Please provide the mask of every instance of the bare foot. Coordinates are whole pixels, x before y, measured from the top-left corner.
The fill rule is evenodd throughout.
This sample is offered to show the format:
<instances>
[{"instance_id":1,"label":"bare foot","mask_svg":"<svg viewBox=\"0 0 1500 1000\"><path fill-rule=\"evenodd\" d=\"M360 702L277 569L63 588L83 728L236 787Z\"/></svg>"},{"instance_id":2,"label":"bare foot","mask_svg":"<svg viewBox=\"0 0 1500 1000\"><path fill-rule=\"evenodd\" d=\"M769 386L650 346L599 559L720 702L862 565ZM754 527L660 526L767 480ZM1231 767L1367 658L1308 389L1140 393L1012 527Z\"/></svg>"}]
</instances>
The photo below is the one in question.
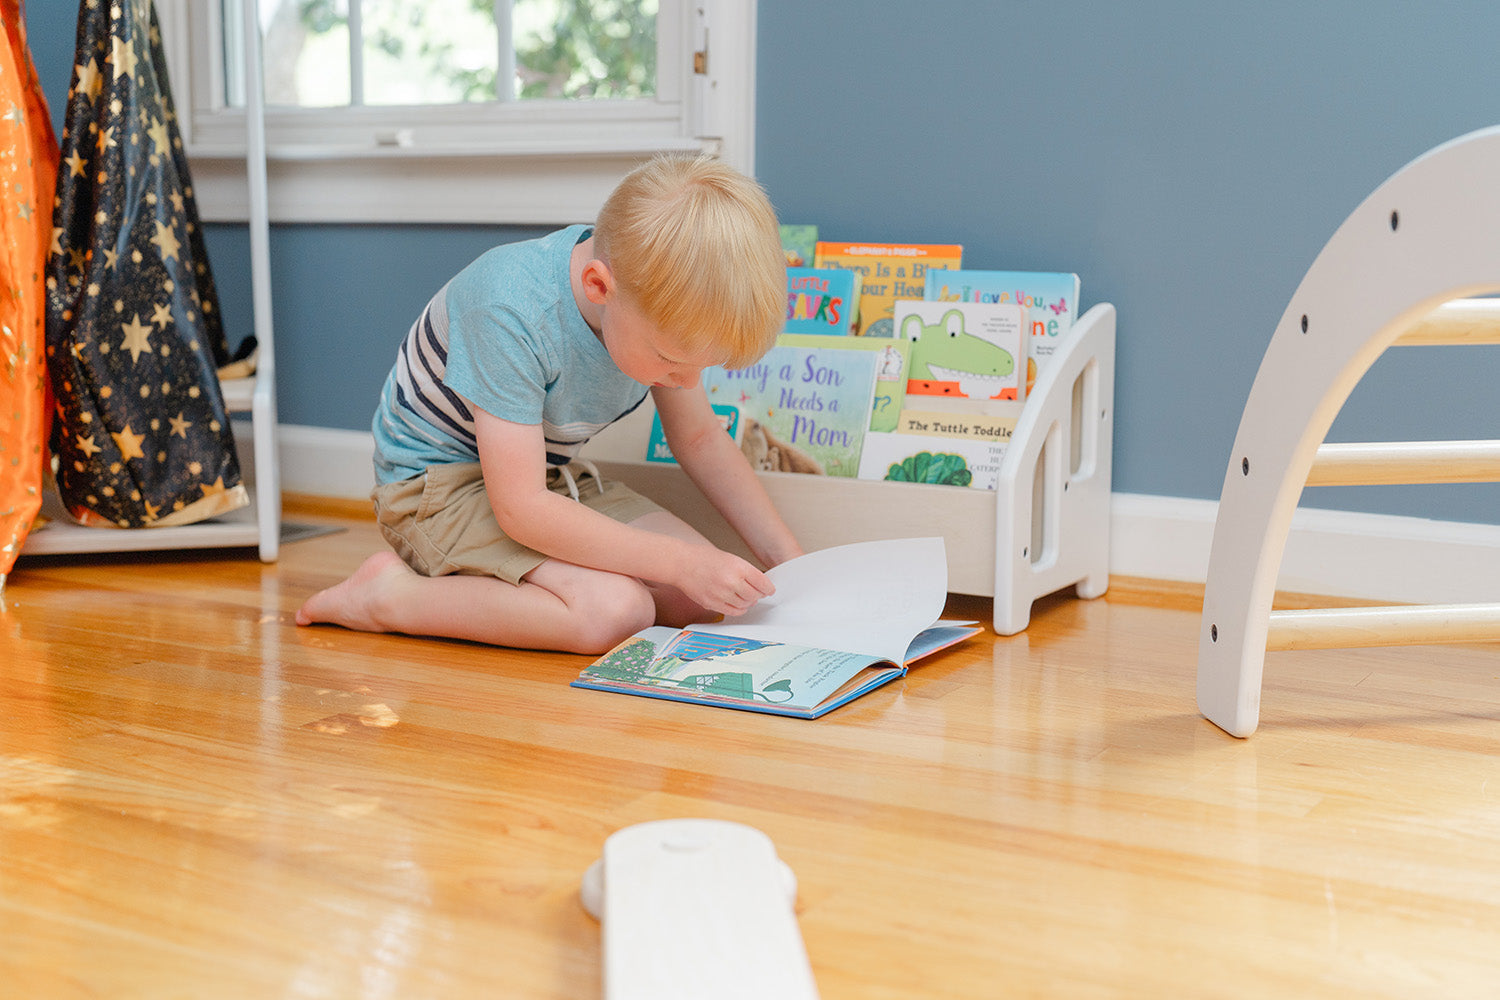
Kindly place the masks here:
<instances>
[{"instance_id":1,"label":"bare foot","mask_svg":"<svg viewBox=\"0 0 1500 1000\"><path fill-rule=\"evenodd\" d=\"M380 551L371 556L347 579L310 597L296 613L297 625L307 625L320 622L334 624L361 631L390 631L382 612L407 577L415 577L415 573L393 551Z\"/></svg>"}]
</instances>

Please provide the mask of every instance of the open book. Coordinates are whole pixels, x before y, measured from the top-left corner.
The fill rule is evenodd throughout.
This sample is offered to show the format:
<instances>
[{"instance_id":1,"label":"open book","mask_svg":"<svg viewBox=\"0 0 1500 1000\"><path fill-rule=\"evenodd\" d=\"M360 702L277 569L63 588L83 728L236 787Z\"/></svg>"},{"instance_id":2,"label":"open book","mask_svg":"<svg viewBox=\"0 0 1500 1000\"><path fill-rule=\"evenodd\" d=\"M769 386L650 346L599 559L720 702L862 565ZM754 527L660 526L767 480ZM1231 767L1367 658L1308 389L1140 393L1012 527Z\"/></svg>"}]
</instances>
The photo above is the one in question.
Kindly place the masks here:
<instances>
[{"instance_id":1,"label":"open book","mask_svg":"<svg viewBox=\"0 0 1500 1000\"><path fill-rule=\"evenodd\" d=\"M980 632L973 622L939 621L947 596L947 562L942 538L914 538L851 544L817 551L779 565L767 572L777 591L741 616L681 630L654 626L632 636L584 670L573 686L813 719L904 674L912 662Z\"/></svg>"}]
</instances>

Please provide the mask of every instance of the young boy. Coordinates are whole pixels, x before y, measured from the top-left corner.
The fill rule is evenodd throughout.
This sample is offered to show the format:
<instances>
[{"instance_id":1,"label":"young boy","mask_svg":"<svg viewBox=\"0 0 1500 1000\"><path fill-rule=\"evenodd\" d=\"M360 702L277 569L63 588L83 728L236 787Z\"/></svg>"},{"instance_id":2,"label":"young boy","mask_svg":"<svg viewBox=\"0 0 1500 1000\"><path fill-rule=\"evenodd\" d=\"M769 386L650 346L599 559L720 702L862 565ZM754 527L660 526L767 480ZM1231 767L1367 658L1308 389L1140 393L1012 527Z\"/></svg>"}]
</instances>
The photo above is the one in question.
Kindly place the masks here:
<instances>
[{"instance_id":1,"label":"young boy","mask_svg":"<svg viewBox=\"0 0 1500 1000\"><path fill-rule=\"evenodd\" d=\"M361 630L444 636L508 646L599 654L653 622L678 626L745 611L774 588L750 562L716 548L686 523L637 494L568 462L593 433L636 408L649 390L677 462L768 568L803 551L709 405L698 376L708 365L745 366L772 347L786 310L784 258L774 213L759 186L713 158L658 157L629 174L605 203L595 227L572 226L540 239L493 248L462 271L437 293L403 342L374 418L376 486L372 495L382 533L395 550L372 555L349 579L310 598L296 615L299 626L323 621Z\"/></svg>"}]
</instances>

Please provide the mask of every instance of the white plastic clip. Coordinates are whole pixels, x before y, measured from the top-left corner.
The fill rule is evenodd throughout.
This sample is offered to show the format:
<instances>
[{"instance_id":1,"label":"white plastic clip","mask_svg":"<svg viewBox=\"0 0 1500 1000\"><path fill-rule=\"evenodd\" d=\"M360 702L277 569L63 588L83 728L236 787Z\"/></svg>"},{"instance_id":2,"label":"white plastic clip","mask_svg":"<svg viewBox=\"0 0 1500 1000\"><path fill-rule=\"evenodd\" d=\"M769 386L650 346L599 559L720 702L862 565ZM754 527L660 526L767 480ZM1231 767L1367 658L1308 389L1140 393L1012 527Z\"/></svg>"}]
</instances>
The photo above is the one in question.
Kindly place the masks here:
<instances>
[{"instance_id":1,"label":"white plastic clip","mask_svg":"<svg viewBox=\"0 0 1500 1000\"><path fill-rule=\"evenodd\" d=\"M707 819L670 819L634 825L607 838L602 857L587 869L581 891L584 907L603 924L605 1000L767 1000L817 1000L817 991L795 916L796 879L765 834L743 824Z\"/></svg>"}]
</instances>

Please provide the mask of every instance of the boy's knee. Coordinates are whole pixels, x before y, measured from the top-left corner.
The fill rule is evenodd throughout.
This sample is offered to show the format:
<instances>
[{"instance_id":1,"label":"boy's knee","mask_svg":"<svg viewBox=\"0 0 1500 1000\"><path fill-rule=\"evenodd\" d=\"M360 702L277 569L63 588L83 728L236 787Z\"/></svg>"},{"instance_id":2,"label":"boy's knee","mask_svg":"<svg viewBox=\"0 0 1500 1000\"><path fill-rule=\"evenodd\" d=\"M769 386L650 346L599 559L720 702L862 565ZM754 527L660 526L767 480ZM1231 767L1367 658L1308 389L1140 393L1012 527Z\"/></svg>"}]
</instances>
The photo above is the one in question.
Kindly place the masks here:
<instances>
[{"instance_id":1,"label":"boy's knee","mask_svg":"<svg viewBox=\"0 0 1500 1000\"><path fill-rule=\"evenodd\" d=\"M656 609L654 599L649 589L639 581L629 577L610 575L607 583L596 590L587 602L577 608L579 652L602 654L607 652L626 638L656 623Z\"/></svg>"}]
</instances>

